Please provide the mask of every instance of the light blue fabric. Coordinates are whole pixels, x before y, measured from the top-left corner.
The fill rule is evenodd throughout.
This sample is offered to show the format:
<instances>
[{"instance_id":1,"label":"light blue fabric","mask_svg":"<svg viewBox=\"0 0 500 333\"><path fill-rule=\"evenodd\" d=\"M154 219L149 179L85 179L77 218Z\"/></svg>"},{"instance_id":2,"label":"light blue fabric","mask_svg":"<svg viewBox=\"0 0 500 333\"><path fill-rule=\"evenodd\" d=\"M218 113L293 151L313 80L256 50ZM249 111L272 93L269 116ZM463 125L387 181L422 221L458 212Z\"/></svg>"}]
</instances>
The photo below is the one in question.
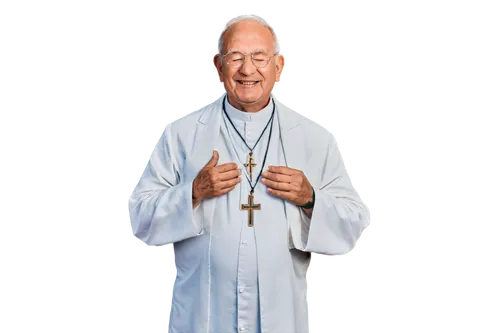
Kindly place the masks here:
<instances>
[{"instance_id":1,"label":"light blue fabric","mask_svg":"<svg viewBox=\"0 0 500 333\"><path fill-rule=\"evenodd\" d=\"M194 210L191 201L192 182L200 170L210 159L214 147L219 151L219 163L237 162L243 172L247 152L234 135L228 143L225 133L231 135L223 122L222 96L217 101L166 126L145 170L129 201L129 208L134 235L149 245L174 244L177 277L175 282L169 328L169 333L189 333L258 332L259 318L262 333L276 333L281 332L308 333L307 287L306 275L312 252L331 255L344 254L352 250L361 233L369 224L369 211L352 186L333 135L320 126L283 105L273 96L276 106L275 130L271 142L267 165L285 165L303 171L316 191L316 201L312 218L308 218L301 209L287 201L268 195L262 183L257 184L254 201L262 205L260 211L255 211L254 227L248 228L246 211L238 210L239 204L247 202L249 187L246 179L227 195L202 201ZM265 134L255 151L259 172L267 138ZM262 130L245 124L245 135L251 138Z\"/></svg>"},{"instance_id":2,"label":"light blue fabric","mask_svg":"<svg viewBox=\"0 0 500 333\"><path fill-rule=\"evenodd\" d=\"M240 209L240 204L248 204L248 195L251 189L249 182L250 176L244 164L248 159L248 148L224 115L224 124L221 128L221 133L217 147L219 154L219 164L226 163L220 161L233 161L238 164L242 172L242 182L224 198L218 201L215 211L214 219L221 222L225 227L221 232L220 239L239 238L236 285L235 300L228 298L216 300L226 306L236 303L235 320L231 321L229 316L220 316L221 323L212 322L212 330L217 331L219 327L229 327L231 322L236 323L232 331L241 330L253 333L260 333L259 299L258 286L258 268L256 250L255 228L261 223L280 223L286 228L286 218L284 214L284 204L281 199L273 197L266 193L265 186L257 180L266 151L271 125L268 126L257 145L253 151L256 165L252 171L252 185L255 186L254 202L261 205L261 210L254 210L254 227L248 227L248 212ZM271 102L263 109L256 113L243 112L230 105L226 99L226 111L235 127L250 147L254 146L272 115L273 103ZM266 160L266 165L279 165L283 159L279 143L279 129L277 117L275 112L271 141ZM219 244L211 243L215 253L220 253L223 259L227 246L222 240ZM216 276L216 280L225 279L225 276ZM220 252L214 249L214 245L220 246Z\"/></svg>"}]
</instances>

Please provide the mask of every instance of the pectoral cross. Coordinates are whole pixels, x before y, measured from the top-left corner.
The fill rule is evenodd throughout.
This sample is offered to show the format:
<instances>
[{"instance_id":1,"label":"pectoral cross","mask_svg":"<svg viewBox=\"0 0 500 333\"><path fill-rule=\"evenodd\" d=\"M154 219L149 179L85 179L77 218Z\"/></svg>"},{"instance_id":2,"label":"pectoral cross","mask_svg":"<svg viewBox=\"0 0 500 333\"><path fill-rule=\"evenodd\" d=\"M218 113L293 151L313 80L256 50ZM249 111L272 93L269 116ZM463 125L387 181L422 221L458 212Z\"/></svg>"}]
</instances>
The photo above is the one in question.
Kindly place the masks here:
<instances>
[{"instance_id":1,"label":"pectoral cross","mask_svg":"<svg viewBox=\"0 0 500 333\"><path fill-rule=\"evenodd\" d=\"M244 166L247 167L247 170L250 176L250 181L252 181L252 169L258 164L254 163L253 156L253 152L250 152L248 157L249 159L247 163L244 163Z\"/></svg>"},{"instance_id":2,"label":"pectoral cross","mask_svg":"<svg viewBox=\"0 0 500 333\"><path fill-rule=\"evenodd\" d=\"M261 204L254 204L253 199L254 199L253 194L254 193L250 193L248 197L248 204L241 204L241 210L248 210L248 225L249 227L253 227L253 216L254 218L253 210L260 210Z\"/></svg>"}]
</instances>

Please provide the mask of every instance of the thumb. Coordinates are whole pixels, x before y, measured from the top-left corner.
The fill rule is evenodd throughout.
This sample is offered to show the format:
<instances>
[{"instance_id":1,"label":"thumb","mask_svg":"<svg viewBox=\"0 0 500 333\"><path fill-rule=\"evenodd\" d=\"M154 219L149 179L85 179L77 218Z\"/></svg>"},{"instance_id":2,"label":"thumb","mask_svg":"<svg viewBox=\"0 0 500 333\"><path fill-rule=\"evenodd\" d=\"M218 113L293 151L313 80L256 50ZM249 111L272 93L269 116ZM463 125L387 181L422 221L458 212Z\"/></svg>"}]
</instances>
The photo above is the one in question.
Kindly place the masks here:
<instances>
[{"instance_id":1,"label":"thumb","mask_svg":"<svg viewBox=\"0 0 500 333\"><path fill-rule=\"evenodd\" d=\"M219 154L218 154L217 150L213 150L212 158L209 161L206 165L206 167L215 167L217 164L219 158Z\"/></svg>"}]
</instances>

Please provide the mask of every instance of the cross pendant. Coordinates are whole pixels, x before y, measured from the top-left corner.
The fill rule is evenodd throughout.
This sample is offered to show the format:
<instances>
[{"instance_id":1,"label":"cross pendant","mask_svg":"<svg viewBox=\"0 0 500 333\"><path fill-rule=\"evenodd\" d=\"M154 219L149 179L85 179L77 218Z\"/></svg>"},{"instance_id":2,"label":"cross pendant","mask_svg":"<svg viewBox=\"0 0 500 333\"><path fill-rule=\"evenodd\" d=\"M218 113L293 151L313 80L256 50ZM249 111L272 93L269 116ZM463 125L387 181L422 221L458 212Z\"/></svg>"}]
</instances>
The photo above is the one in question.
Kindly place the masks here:
<instances>
[{"instance_id":1,"label":"cross pendant","mask_svg":"<svg viewBox=\"0 0 500 333\"><path fill-rule=\"evenodd\" d=\"M248 225L249 227L253 227L253 216L254 218L253 210L260 210L261 206L261 204L254 204L253 200L254 198L253 193L250 193L248 196L248 204L241 204L241 210L248 210Z\"/></svg>"},{"instance_id":2,"label":"cross pendant","mask_svg":"<svg viewBox=\"0 0 500 333\"><path fill-rule=\"evenodd\" d=\"M248 159L249 159L247 163L244 163L244 166L247 167L247 170L250 176L250 181L252 181L252 173L253 167L254 167L258 164L254 163L253 156L253 152L249 152L249 154Z\"/></svg>"}]
</instances>

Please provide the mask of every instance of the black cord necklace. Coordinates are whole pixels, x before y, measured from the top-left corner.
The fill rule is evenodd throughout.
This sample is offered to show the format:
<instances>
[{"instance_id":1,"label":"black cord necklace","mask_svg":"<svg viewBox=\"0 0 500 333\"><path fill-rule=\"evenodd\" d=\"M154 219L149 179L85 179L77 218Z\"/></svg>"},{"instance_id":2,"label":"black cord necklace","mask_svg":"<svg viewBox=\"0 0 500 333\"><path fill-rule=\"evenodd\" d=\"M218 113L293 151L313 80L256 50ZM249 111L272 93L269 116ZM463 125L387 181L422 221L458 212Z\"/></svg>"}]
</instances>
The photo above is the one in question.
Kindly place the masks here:
<instances>
[{"instance_id":1,"label":"black cord necklace","mask_svg":"<svg viewBox=\"0 0 500 333\"><path fill-rule=\"evenodd\" d=\"M241 204L241 210L248 210L248 226L251 227L253 226L253 210L260 210L262 204L256 204L253 202L254 196L254 190L262 174L267 156L270 143L274 120L275 104L273 100L273 109L272 114L267 124L258 139L253 148L250 148L242 136L236 128L227 113L225 107L225 103L226 97L225 95L223 102L223 110L226 116L235 130L247 147L251 150L249 154L249 163L243 164L249 168L250 180L245 173L245 176L250 185L251 189L250 193L248 197L248 204ZM252 166L255 166L257 164L252 164L253 160L251 157L254 149L266 130L270 123L270 131L268 141L264 158L262 166L259 174L256 180L255 185L252 185Z\"/></svg>"}]
</instances>

